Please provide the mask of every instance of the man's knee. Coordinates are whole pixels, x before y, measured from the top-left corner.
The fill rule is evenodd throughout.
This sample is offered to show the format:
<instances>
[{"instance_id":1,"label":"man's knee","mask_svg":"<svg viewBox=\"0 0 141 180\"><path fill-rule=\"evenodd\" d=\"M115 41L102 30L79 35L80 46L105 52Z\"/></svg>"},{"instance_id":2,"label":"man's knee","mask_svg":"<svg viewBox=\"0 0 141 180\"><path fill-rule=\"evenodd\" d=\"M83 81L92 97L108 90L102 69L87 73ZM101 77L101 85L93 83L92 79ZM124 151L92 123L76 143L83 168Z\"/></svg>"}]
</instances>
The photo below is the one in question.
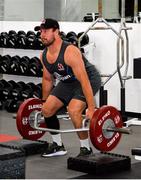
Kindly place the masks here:
<instances>
[{"instance_id":1,"label":"man's knee","mask_svg":"<svg viewBox=\"0 0 141 180\"><path fill-rule=\"evenodd\" d=\"M75 116L81 115L82 113L82 109L79 108L75 106L68 106L67 108L69 115L74 117Z\"/></svg>"},{"instance_id":2,"label":"man's knee","mask_svg":"<svg viewBox=\"0 0 141 180\"><path fill-rule=\"evenodd\" d=\"M42 107L42 113L44 117L49 117L53 116L56 112L56 109L50 106L46 103L44 103Z\"/></svg>"}]
</instances>

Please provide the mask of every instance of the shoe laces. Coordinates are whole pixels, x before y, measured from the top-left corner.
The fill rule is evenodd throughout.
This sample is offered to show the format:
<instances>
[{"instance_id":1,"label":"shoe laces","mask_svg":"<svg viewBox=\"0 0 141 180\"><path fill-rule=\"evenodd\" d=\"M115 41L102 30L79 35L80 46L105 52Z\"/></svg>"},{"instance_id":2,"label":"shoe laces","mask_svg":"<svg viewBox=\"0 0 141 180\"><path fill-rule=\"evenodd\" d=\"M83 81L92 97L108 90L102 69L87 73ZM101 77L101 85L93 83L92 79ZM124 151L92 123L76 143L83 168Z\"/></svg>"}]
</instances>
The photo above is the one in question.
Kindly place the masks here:
<instances>
[{"instance_id":1,"label":"shoe laces","mask_svg":"<svg viewBox=\"0 0 141 180\"><path fill-rule=\"evenodd\" d=\"M91 147L89 151L86 147L80 147L80 152L79 156L84 155L90 154L92 152Z\"/></svg>"},{"instance_id":2,"label":"shoe laces","mask_svg":"<svg viewBox=\"0 0 141 180\"><path fill-rule=\"evenodd\" d=\"M54 142L50 144L49 143L48 150L51 150L49 151L56 149L58 145L56 145L58 144Z\"/></svg>"}]
</instances>

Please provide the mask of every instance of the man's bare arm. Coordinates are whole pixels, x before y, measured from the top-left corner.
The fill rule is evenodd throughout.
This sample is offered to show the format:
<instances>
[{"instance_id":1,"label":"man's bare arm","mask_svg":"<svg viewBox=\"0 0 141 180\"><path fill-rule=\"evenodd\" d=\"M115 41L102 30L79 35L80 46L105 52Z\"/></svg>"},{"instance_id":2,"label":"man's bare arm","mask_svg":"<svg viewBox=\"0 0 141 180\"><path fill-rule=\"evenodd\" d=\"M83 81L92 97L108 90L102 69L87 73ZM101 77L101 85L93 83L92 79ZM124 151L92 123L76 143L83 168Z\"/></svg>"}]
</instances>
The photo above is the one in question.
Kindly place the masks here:
<instances>
[{"instance_id":1,"label":"man's bare arm","mask_svg":"<svg viewBox=\"0 0 141 180\"><path fill-rule=\"evenodd\" d=\"M89 80L88 77L84 64L81 53L78 48L77 48L73 46L69 46L66 51L65 56L65 60L66 64L68 64L72 69L77 79L80 81L84 95L86 99L88 107L88 111L89 110L91 111L91 115L88 116L91 116L93 115L94 107L95 109L95 104L94 97L91 85Z\"/></svg>"}]
</instances>

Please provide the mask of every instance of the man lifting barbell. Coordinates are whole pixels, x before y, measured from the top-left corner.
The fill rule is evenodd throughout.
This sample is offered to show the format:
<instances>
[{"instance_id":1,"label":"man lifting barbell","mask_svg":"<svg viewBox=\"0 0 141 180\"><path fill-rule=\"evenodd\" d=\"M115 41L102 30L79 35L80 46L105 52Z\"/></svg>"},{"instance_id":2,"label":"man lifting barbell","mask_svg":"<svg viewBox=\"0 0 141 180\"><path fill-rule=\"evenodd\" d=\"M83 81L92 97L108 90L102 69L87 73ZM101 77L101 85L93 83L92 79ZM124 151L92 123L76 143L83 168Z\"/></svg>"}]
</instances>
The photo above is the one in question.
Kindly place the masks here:
<instances>
[{"instance_id":1,"label":"man lifting barbell","mask_svg":"<svg viewBox=\"0 0 141 180\"><path fill-rule=\"evenodd\" d=\"M62 40L59 34L59 25L57 21L53 19L46 19L42 21L41 26L35 26L35 31L41 31L41 39L46 48L44 50L40 58L43 65L43 75L42 82L43 96L42 98L44 102L42 108L42 114L44 115L46 123L48 128L55 129L60 129L59 122L57 118L56 113L59 109L65 105L71 118L75 128L81 128L82 124L82 113L85 109L87 107L86 117L90 119L92 118L95 108L95 103L94 96L99 89L101 85L101 78L99 73L95 66L90 63L81 53L79 49L75 46ZM66 154L67 152L64 147L59 133L51 132L53 143L48 148L42 155L43 157L47 157ZM88 132L84 131L82 132L77 132L78 136L80 140L80 155L88 155L92 153L92 149L90 147L88 137ZM59 81L53 89L53 80L54 76Z\"/></svg>"}]
</instances>

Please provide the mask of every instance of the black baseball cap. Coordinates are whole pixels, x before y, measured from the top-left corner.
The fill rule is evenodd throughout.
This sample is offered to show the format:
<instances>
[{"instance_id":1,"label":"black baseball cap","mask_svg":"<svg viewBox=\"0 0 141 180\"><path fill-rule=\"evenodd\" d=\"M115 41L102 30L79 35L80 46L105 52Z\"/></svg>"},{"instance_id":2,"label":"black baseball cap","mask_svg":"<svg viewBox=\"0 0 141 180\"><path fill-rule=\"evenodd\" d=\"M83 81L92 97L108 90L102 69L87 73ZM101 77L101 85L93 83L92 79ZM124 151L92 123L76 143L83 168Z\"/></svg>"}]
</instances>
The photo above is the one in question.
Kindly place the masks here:
<instances>
[{"instance_id":1,"label":"black baseball cap","mask_svg":"<svg viewBox=\"0 0 141 180\"><path fill-rule=\"evenodd\" d=\"M36 31L39 31L41 29L51 29L49 28L59 29L59 24L55 19L47 18L48 19L44 19L40 25L41 26L37 26L33 29Z\"/></svg>"}]
</instances>

